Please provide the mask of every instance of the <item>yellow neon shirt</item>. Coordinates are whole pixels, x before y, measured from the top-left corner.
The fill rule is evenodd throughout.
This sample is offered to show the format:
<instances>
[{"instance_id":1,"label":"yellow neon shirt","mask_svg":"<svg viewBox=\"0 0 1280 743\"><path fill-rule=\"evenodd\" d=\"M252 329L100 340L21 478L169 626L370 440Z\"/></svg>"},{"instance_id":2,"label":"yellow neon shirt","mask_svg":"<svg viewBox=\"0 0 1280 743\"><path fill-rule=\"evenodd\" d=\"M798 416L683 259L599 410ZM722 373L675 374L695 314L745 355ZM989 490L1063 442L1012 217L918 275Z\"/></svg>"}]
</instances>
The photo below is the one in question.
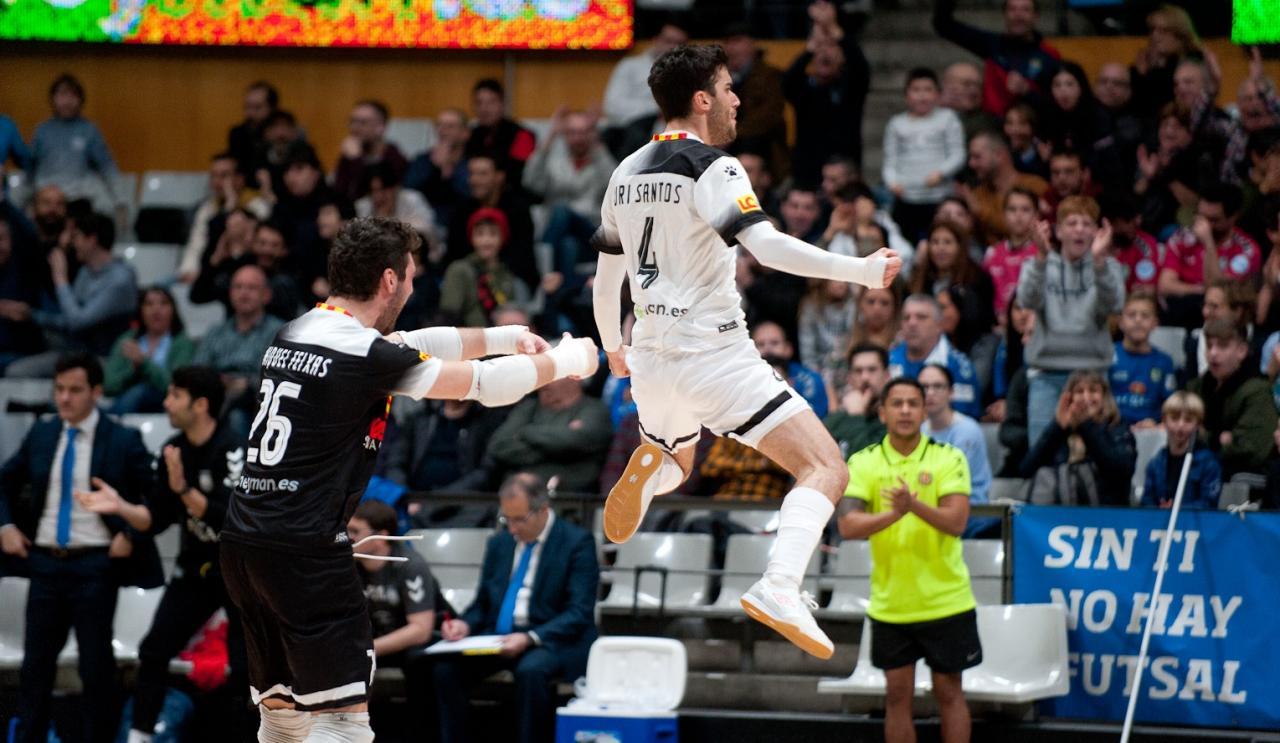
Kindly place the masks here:
<instances>
[{"instance_id":1,"label":"yellow neon shirt","mask_svg":"<svg viewBox=\"0 0 1280 743\"><path fill-rule=\"evenodd\" d=\"M963 559L961 539L943 533L914 514L908 513L890 526L870 537L872 558L871 597L868 615L879 621L902 624L940 619L975 608L968 571ZM853 455L848 462L850 477L845 496L864 500L868 514L890 511L889 504L881 499L881 490L896 487L899 475L922 503L936 508L943 495L970 494L970 476L966 458L959 448L923 437L911 455L903 456L892 447L887 438Z\"/></svg>"}]
</instances>

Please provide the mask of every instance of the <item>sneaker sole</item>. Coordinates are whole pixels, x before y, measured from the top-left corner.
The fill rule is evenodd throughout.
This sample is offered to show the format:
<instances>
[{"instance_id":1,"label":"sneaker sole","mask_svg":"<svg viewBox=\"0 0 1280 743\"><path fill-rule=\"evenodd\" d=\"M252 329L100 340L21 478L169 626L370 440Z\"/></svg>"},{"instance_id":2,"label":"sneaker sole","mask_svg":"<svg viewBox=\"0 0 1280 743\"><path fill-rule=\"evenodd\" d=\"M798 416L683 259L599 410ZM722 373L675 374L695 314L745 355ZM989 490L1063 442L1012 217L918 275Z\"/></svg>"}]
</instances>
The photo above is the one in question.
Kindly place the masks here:
<instances>
[{"instance_id":1,"label":"sneaker sole","mask_svg":"<svg viewBox=\"0 0 1280 743\"><path fill-rule=\"evenodd\" d=\"M644 486L661 466L663 452L653 444L643 443L634 451L622 475L609 493L604 509L603 528L606 536L611 542L620 544L626 542L637 530L644 515L642 506Z\"/></svg>"},{"instance_id":2,"label":"sneaker sole","mask_svg":"<svg viewBox=\"0 0 1280 743\"><path fill-rule=\"evenodd\" d=\"M833 656L834 648L830 648L818 642L805 633L796 625L780 621L753 603L744 595L740 601L741 605L748 616L777 632L790 642L805 652L822 660L828 660Z\"/></svg>"}]
</instances>

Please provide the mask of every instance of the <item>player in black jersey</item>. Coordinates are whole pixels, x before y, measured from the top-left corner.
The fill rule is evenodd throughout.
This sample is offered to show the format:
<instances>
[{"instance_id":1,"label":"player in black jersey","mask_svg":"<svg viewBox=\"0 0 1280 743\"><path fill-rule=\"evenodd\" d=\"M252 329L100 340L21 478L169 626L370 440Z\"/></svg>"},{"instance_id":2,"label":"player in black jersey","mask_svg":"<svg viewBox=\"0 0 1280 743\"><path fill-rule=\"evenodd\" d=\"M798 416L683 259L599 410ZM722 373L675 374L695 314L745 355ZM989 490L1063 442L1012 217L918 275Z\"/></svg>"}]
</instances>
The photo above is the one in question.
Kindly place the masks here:
<instances>
[{"instance_id":1,"label":"player in black jersey","mask_svg":"<svg viewBox=\"0 0 1280 743\"><path fill-rule=\"evenodd\" d=\"M181 530L180 545L173 574L140 647L133 716L127 743L151 743L169 681L169 663L219 608L229 608L228 643L230 682L238 686L231 702L236 708L224 729L241 732L244 705L243 692L245 663L238 618L228 601L219 565L218 540L233 489L241 474L245 453L243 441L230 427L217 421L226 394L218 372L208 367L188 366L175 369L163 404L170 422L179 432L166 443L156 463L155 478L147 504L152 516L150 532L157 535L176 523Z\"/></svg>"},{"instance_id":2,"label":"player in black jersey","mask_svg":"<svg viewBox=\"0 0 1280 743\"><path fill-rule=\"evenodd\" d=\"M282 328L263 356L259 408L250 428L245 465L223 528L221 560L229 594L242 613L249 664L250 696L263 709L258 741L324 743L372 741L366 701L374 667L371 627L346 525L365 489L383 439L391 395L444 399L474 399L486 405L505 405L558 378L589 376L597 368L597 351L591 340L566 337L555 349L520 325L481 329L432 328L393 334L393 326L411 291L420 239L410 227L392 218L354 219L335 237L329 258L330 298ZM470 360L500 354L507 355L486 361Z\"/></svg>"}]
</instances>

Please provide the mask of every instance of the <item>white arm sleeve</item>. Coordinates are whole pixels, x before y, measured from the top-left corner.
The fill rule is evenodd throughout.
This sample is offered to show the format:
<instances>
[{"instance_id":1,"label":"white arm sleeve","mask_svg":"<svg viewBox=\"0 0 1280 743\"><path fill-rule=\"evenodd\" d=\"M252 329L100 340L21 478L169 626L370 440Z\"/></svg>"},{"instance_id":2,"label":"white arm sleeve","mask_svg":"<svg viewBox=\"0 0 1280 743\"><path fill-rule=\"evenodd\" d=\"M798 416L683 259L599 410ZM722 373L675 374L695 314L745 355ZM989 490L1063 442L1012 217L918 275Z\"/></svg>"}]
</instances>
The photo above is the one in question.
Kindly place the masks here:
<instances>
[{"instance_id":1,"label":"white arm sleeve","mask_svg":"<svg viewBox=\"0 0 1280 743\"><path fill-rule=\"evenodd\" d=\"M485 407L498 407L513 404L537 388L537 370L533 360L528 355L513 355L482 361L470 361L473 373L471 388L463 399L479 401Z\"/></svg>"},{"instance_id":2,"label":"white arm sleeve","mask_svg":"<svg viewBox=\"0 0 1280 743\"><path fill-rule=\"evenodd\" d=\"M445 361L455 361L462 360L463 346L461 336L457 328L448 326L443 326L400 332L404 344L420 352Z\"/></svg>"},{"instance_id":3,"label":"white arm sleeve","mask_svg":"<svg viewBox=\"0 0 1280 743\"><path fill-rule=\"evenodd\" d=\"M752 225L738 233L737 240L766 267L805 277L837 280L851 282L874 288L882 288L887 262L885 258L866 258L842 256L825 251L778 231L769 222L761 222Z\"/></svg>"},{"instance_id":4,"label":"white arm sleeve","mask_svg":"<svg viewBox=\"0 0 1280 743\"><path fill-rule=\"evenodd\" d=\"M598 257L595 279L593 283L593 310L603 349L607 352L617 351L622 343L620 324L621 320L621 285L626 276L626 260L624 256L601 253Z\"/></svg>"}]
</instances>

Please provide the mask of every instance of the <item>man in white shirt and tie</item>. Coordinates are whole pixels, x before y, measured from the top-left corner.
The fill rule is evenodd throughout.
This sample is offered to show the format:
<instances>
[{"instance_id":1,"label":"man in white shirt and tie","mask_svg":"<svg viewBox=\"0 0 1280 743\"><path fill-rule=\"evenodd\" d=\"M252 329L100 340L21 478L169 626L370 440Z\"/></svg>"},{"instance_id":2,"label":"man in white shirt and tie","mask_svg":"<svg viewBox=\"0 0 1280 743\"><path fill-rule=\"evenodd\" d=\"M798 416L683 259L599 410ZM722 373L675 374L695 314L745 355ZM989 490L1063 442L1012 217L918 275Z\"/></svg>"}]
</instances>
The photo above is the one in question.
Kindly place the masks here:
<instances>
[{"instance_id":1,"label":"man in white shirt and tie","mask_svg":"<svg viewBox=\"0 0 1280 743\"><path fill-rule=\"evenodd\" d=\"M588 531L556 517L551 510L545 482L528 472L510 476L499 491L501 518L505 529L491 537L486 547L480 584L475 600L460 618L445 621L441 630L445 640L459 640L471 635L503 635L501 654L484 657L442 656L434 670L442 743L457 743L477 739L467 731L468 688L500 669L511 669L515 677L519 743L538 743L552 740L555 700L551 683L558 678L575 679L584 673L590 646L598 635L594 622L594 607L599 578L595 541Z\"/></svg>"},{"instance_id":2,"label":"man in white shirt and tie","mask_svg":"<svg viewBox=\"0 0 1280 743\"><path fill-rule=\"evenodd\" d=\"M138 533L150 525L150 514L142 500L151 474L151 459L137 430L119 425L98 412L103 372L96 356L73 353L58 360L53 384L57 418L35 422L18 451L0 467L0 549L5 554L6 573L24 572L30 575L23 662L20 673L19 718L16 740L25 743L45 743L58 656L73 628L77 637L79 670L83 687L80 738L93 743L112 741L118 706L112 625L120 585L152 587L162 584L163 576L153 542Z\"/></svg>"}]
</instances>

